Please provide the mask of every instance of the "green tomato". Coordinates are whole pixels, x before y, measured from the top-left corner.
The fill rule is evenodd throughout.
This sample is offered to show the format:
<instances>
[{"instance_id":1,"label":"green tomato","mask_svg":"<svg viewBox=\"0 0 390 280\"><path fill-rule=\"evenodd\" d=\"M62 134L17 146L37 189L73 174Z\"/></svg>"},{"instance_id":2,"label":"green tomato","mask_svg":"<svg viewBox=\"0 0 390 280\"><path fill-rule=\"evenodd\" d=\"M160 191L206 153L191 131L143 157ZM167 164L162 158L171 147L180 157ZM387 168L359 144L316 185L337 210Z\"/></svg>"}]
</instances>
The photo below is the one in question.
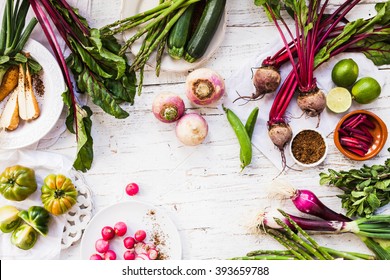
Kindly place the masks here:
<instances>
[{"instance_id":1,"label":"green tomato","mask_svg":"<svg viewBox=\"0 0 390 280\"><path fill-rule=\"evenodd\" d=\"M38 233L34 228L27 224L24 224L20 226L12 233L11 238L11 243L19 248L24 250L28 250L32 248L35 244L38 238Z\"/></svg>"},{"instance_id":2,"label":"green tomato","mask_svg":"<svg viewBox=\"0 0 390 280\"><path fill-rule=\"evenodd\" d=\"M8 205L6 206L0 207L0 230L5 233L9 233L11 232L18 227L21 221L20 217L18 215L19 211L16 207Z\"/></svg>"},{"instance_id":3,"label":"green tomato","mask_svg":"<svg viewBox=\"0 0 390 280\"><path fill-rule=\"evenodd\" d=\"M50 174L44 179L44 183L41 188L41 199L45 209L49 211L52 214L56 215L60 215L66 213L72 206L76 204L77 198L78 193L71 179L61 174Z\"/></svg>"},{"instance_id":4,"label":"green tomato","mask_svg":"<svg viewBox=\"0 0 390 280\"><path fill-rule=\"evenodd\" d=\"M26 223L32 227L39 233L44 236L46 236L49 230L50 215L48 211L42 207L40 206L31 206L27 211L23 210L19 212L19 217L23 219Z\"/></svg>"},{"instance_id":5,"label":"green tomato","mask_svg":"<svg viewBox=\"0 0 390 280\"><path fill-rule=\"evenodd\" d=\"M6 199L16 201L21 201L25 199L34 192L35 192L37 188L37 184L34 170L29 168L18 165L10 167L7 167L0 176L0 192Z\"/></svg>"}]
</instances>

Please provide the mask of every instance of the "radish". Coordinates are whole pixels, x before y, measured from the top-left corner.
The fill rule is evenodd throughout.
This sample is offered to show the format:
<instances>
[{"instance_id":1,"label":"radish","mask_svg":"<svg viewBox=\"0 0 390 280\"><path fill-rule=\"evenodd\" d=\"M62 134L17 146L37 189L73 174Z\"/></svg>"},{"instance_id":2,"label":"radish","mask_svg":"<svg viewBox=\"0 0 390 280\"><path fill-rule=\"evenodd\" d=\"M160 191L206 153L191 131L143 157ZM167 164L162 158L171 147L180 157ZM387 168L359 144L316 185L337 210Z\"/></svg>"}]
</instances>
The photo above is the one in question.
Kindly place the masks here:
<instances>
[{"instance_id":1,"label":"radish","mask_svg":"<svg viewBox=\"0 0 390 280\"><path fill-rule=\"evenodd\" d=\"M143 230L137 230L134 235L134 237L135 241L140 242L144 241L146 237L146 232Z\"/></svg>"},{"instance_id":2,"label":"radish","mask_svg":"<svg viewBox=\"0 0 390 280\"><path fill-rule=\"evenodd\" d=\"M136 254L138 255L143 253L147 253L147 249L149 249L145 247L145 243L143 242L139 242L135 244L134 249Z\"/></svg>"},{"instance_id":3,"label":"radish","mask_svg":"<svg viewBox=\"0 0 390 280\"><path fill-rule=\"evenodd\" d=\"M208 133L208 125L206 121L203 117L196 113L190 113L185 115L177 122L176 129L176 135L179 140L185 145L194 146L198 145L202 143L206 137Z\"/></svg>"},{"instance_id":4,"label":"radish","mask_svg":"<svg viewBox=\"0 0 390 280\"><path fill-rule=\"evenodd\" d=\"M103 260L102 256L99 254L93 254L90 256L90 260Z\"/></svg>"},{"instance_id":5,"label":"radish","mask_svg":"<svg viewBox=\"0 0 390 280\"><path fill-rule=\"evenodd\" d=\"M102 253L106 253L109 249L109 242L106 240L102 239L98 239L95 243L95 248L97 252Z\"/></svg>"},{"instance_id":6,"label":"radish","mask_svg":"<svg viewBox=\"0 0 390 280\"><path fill-rule=\"evenodd\" d=\"M157 119L163 122L167 123L171 123L176 121L183 116L185 110L185 106L183 101L180 97L173 93L169 92L164 92L156 96L154 100L152 105L152 109L153 113Z\"/></svg>"},{"instance_id":7,"label":"radish","mask_svg":"<svg viewBox=\"0 0 390 280\"><path fill-rule=\"evenodd\" d=\"M116 260L117 257L116 253L112 250L108 250L108 251L104 253L104 260Z\"/></svg>"},{"instance_id":8,"label":"radish","mask_svg":"<svg viewBox=\"0 0 390 280\"><path fill-rule=\"evenodd\" d=\"M188 75L186 79L186 94L189 100L193 103L199 105L209 105L215 103L221 99L225 92L225 84L223 78L216 72L210 69L206 68L200 68L195 70Z\"/></svg>"},{"instance_id":9,"label":"radish","mask_svg":"<svg viewBox=\"0 0 390 280\"><path fill-rule=\"evenodd\" d=\"M128 194L126 195L132 196L136 195L139 191L139 186L135 183L130 183L126 186L125 191Z\"/></svg>"},{"instance_id":10,"label":"radish","mask_svg":"<svg viewBox=\"0 0 390 280\"><path fill-rule=\"evenodd\" d=\"M138 254L135 259L136 260L150 260L149 256L145 253L140 253L142 254Z\"/></svg>"},{"instance_id":11,"label":"radish","mask_svg":"<svg viewBox=\"0 0 390 280\"><path fill-rule=\"evenodd\" d=\"M117 222L114 226L114 230L117 236L124 236L126 234L127 230L127 225L123 222Z\"/></svg>"},{"instance_id":12,"label":"radish","mask_svg":"<svg viewBox=\"0 0 390 280\"><path fill-rule=\"evenodd\" d=\"M125 252L123 256L124 260L135 260L136 256L134 252L129 250L125 251Z\"/></svg>"},{"instance_id":13,"label":"radish","mask_svg":"<svg viewBox=\"0 0 390 280\"><path fill-rule=\"evenodd\" d=\"M135 243L136 245L136 240L132 237L129 236L127 237L123 240L124 246L125 248L130 249L134 248Z\"/></svg>"},{"instance_id":14,"label":"radish","mask_svg":"<svg viewBox=\"0 0 390 280\"><path fill-rule=\"evenodd\" d=\"M115 234L115 232L113 228L109 226L106 226L102 228L101 233L103 239L106 240L110 240L114 238Z\"/></svg>"},{"instance_id":15,"label":"radish","mask_svg":"<svg viewBox=\"0 0 390 280\"><path fill-rule=\"evenodd\" d=\"M155 249L150 249L148 252L148 256L150 260L156 260L158 257L158 251Z\"/></svg>"}]
</instances>

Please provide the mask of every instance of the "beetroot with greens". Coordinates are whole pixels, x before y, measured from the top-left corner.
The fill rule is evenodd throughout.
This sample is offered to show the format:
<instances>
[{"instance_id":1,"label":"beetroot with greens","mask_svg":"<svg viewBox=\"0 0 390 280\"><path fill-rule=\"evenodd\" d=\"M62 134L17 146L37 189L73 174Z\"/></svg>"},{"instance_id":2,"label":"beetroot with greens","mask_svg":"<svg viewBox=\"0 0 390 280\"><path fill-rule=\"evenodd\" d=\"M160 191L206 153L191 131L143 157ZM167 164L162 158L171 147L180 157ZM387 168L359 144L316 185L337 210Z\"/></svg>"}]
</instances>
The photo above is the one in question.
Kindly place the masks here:
<instances>
[{"instance_id":1,"label":"beetroot with greens","mask_svg":"<svg viewBox=\"0 0 390 280\"><path fill-rule=\"evenodd\" d=\"M330 58L342 52L350 51L362 52L377 65L390 64L390 44L385 38L390 32L389 1L375 5L377 15L367 19L360 19L350 22L346 21L345 16L361 1L357 0L347 0L342 4L331 14L326 14L329 5L329 1L310 0L307 5L305 1L291 1L255 0L256 6L262 6L277 28L285 48L279 51L272 57L271 61L278 61L277 66L289 60L293 68L281 85L276 95L269 114L268 126L270 139L281 152L284 170L286 166L284 148L291 139L292 133L285 116L285 112L294 95L298 93L298 105L310 116L318 116L325 107L325 99L323 93L319 91L314 74L315 69ZM285 19L280 15L281 7L285 7L295 21L294 32L287 25Z\"/></svg>"},{"instance_id":2,"label":"beetroot with greens","mask_svg":"<svg viewBox=\"0 0 390 280\"><path fill-rule=\"evenodd\" d=\"M63 94L64 103L68 106L69 110L66 124L69 131L76 134L77 144L77 157L73 166L78 170L87 171L91 166L93 159L93 140L91 136L92 125L91 118L92 112L88 106L81 106L77 100L68 67L71 69L79 92L88 94L94 103L100 107L107 113L117 118L126 118L129 114L119 105L125 101L133 105L135 93L135 73L131 71L126 56L118 54L121 47L113 36L101 38L99 30L90 28L86 20L72 7L64 0L29 0L36 16L48 40L60 66L68 88ZM72 53L65 59L53 30L54 26ZM48 19L52 19L53 25Z\"/></svg>"}]
</instances>

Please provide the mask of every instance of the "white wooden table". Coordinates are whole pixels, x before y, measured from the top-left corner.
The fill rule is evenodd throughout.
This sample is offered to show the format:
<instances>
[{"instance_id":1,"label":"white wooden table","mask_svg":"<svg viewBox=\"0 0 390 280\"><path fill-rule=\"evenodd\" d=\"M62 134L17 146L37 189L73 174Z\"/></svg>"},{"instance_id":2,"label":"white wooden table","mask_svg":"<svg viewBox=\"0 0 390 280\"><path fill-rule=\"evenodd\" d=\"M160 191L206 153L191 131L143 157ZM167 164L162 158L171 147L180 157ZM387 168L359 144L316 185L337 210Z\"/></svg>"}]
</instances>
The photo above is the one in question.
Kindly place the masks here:
<instances>
[{"instance_id":1,"label":"white wooden table","mask_svg":"<svg viewBox=\"0 0 390 280\"><path fill-rule=\"evenodd\" d=\"M140 192L136 198L156 205L166 209L179 230L183 248L183 259L223 259L243 255L250 250L262 248L282 248L274 240L265 236L260 237L249 234L246 226L256 213L272 203L267 197L265 189L269 182L279 174L279 170L255 147L252 164L241 173L239 166L239 148L237 140L223 112L217 108L193 108L184 97L188 111L199 111L209 123L209 135L202 145L195 147L186 147L179 143L175 136L173 124L164 124L156 120L151 111L152 98L159 92L169 90L183 95L186 73L173 73L163 72L157 79L152 69L146 72L142 96L136 98L135 105L124 107L130 114L130 118L118 120L105 114L99 107L90 104L94 112L93 118L94 160L92 168L84 176L93 192L94 213L125 198L124 189L129 182L137 182L140 187ZM235 71L245 62L257 55L260 48L269 44L270 38L277 36L276 29L267 19L262 11L250 1L228 0L227 30L223 43L215 54L204 66L214 69L227 79ZM335 147L330 135L328 139L330 150L325 163L316 168L297 173L291 170L281 177L290 180L295 186L312 190L327 204L337 211L342 211L339 199L335 197L339 190L319 185L319 173L329 167L336 169L346 169L361 166L361 162L352 162L341 155ZM102 0L90 0L90 12L87 16L92 26L98 27L119 18L121 4L119 0L106 1ZM320 235L316 238L322 243L337 248L365 252L369 252L354 235L346 234L341 236ZM366 108L382 116L390 109L389 93L390 89L389 67L380 67L388 80L379 101ZM67 132L48 150L74 157L76 149L74 135ZM80 259L80 242L61 253L61 259ZM367 7L372 8L374 1L362 1L353 16L365 15ZM383 163L388 154L385 148L375 160Z\"/></svg>"}]
</instances>

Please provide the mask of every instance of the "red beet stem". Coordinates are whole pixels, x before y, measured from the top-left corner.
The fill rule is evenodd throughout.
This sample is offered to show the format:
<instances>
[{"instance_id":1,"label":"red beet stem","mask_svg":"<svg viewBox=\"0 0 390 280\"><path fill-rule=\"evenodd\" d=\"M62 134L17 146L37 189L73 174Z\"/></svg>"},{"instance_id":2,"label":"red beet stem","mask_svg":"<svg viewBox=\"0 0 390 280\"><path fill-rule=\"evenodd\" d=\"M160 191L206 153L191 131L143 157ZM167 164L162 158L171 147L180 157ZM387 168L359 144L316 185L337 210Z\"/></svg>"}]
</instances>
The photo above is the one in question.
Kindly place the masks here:
<instances>
[{"instance_id":1,"label":"red beet stem","mask_svg":"<svg viewBox=\"0 0 390 280\"><path fill-rule=\"evenodd\" d=\"M365 157L366 152L365 152L361 150L350 147L345 147L345 149L351 152L363 157L364 155Z\"/></svg>"},{"instance_id":2,"label":"red beet stem","mask_svg":"<svg viewBox=\"0 0 390 280\"><path fill-rule=\"evenodd\" d=\"M350 127L354 125L355 123L359 121L362 115L363 114L358 114L353 116L352 116L345 120L343 123L342 127L344 128L348 126Z\"/></svg>"}]
</instances>

